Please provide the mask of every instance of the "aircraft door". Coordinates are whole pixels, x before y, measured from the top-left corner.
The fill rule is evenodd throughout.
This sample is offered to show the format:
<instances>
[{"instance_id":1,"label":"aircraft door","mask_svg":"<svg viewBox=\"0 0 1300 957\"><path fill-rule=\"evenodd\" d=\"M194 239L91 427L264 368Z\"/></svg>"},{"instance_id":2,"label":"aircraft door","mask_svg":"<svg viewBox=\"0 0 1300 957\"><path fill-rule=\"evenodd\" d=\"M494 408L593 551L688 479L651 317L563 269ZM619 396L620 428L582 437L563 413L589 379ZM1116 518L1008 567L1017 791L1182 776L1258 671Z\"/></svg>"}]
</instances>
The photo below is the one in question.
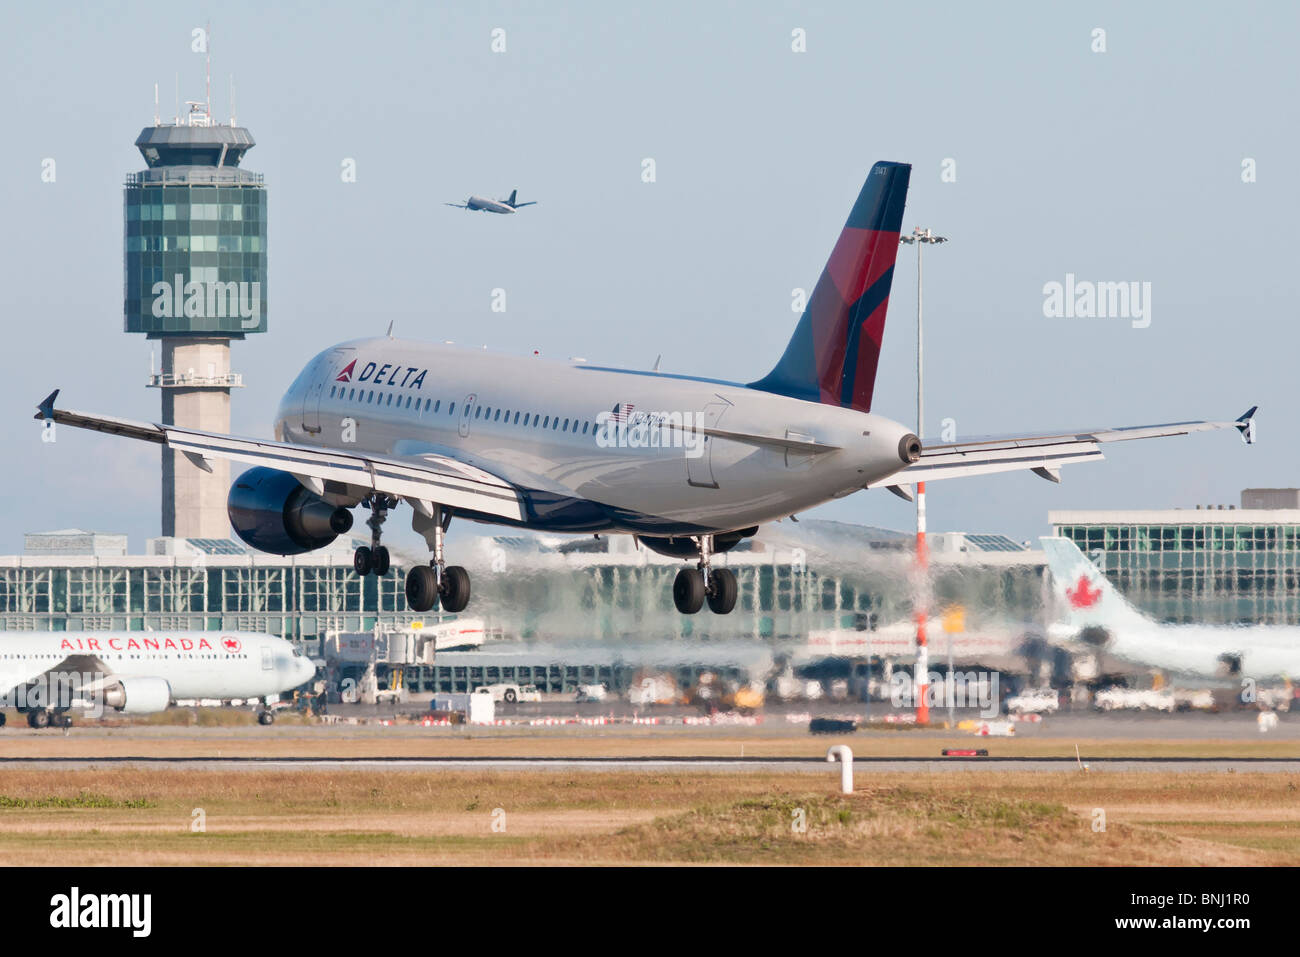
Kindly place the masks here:
<instances>
[{"instance_id":1,"label":"aircraft door","mask_svg":"<svg viewBox=\"0 0 1300 957\"><path fill-rule=\"evenodd\" d=\"M477 398L476 392L466 395L459 423L458 432L461 438L467 438L469 434L470 428L471 415Z\"/></svg>"},{"instance_id":2,"label":"aircraft door","mask_svg":"<svg viewBox=\"0 0 1300 957\"><path fill-rule=\"evenodd\" d=\"M308 384L303 396L302 425L304 431L314 435L321 433L320 406L324 390L327 384L337 381L351 381L353 370L351 366L355 361L355 349L347 348L337 348L319 358L310 370Z\"/></svg>"},{"instance_id":3,"label":"aircraft door","mask_svg":"<svg viewBox=\"0 0 1300 957\"><path fill-rule=\"evenodd\" d=\"M698 432L690 435L685 450L687 469L687 480L689 485L698 487L719 488L711 467L711 452L714 439ZM717 427L718 422L731 403L721 400L706 405L696 419L696 426L701 429Z\"/></svg>"}]
</instances>

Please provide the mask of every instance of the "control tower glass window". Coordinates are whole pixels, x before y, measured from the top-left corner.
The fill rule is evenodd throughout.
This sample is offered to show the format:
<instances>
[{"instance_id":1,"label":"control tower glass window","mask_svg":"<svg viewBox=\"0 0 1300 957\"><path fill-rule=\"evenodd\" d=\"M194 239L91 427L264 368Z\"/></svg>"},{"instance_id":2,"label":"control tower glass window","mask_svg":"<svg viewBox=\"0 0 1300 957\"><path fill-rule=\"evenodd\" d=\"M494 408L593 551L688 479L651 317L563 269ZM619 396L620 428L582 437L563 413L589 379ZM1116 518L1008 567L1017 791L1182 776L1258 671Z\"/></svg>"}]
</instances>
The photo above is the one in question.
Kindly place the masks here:
<instances>
[{"instance_id":1,"label":"control tower glass window","mask_svg":"<svg viewBox=\"0 0 1300 957\"><path fill-rule=\"evenodd\" d=\"M259 186L220 187L200 185L147 185L129 186L125 192L125 254L124 301L125 331L177 335L211 334L233 336L266 330L266 191Z\"/></svg>"}]
</instances>

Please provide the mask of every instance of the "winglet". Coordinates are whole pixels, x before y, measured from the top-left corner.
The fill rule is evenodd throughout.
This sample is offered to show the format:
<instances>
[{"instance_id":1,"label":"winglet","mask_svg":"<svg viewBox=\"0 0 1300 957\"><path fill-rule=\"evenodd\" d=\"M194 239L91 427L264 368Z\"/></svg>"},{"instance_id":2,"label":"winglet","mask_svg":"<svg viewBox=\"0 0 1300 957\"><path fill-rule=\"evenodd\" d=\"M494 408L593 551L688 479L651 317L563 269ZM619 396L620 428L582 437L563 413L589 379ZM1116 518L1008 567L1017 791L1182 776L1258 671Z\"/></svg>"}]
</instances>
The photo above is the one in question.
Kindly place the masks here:
<instances>
[{"instance_id":1,"label":"winglet","mask_svg":"<svg viewBox=\"0 0 1300 957\"><path fill-rule=\"evenodd\" d=\"M38 404L38 413L33 417L36 419L52 420L54 416L54 402L60 390L56 389Z\"/></svg>"},{"instance_id":2,"label":"winglet","mask_svg":"<svg viewBox=\"0 0 1300 957\"><path fill-rule=\"evenodd\" d=\"M1235 420L1237 428L1241 434L1244 442L1247 444L1254 444L1256 440L1256 432L1254 416L1259 406L1252 406L1249 410Z\"/></svg>"}]
</instances>

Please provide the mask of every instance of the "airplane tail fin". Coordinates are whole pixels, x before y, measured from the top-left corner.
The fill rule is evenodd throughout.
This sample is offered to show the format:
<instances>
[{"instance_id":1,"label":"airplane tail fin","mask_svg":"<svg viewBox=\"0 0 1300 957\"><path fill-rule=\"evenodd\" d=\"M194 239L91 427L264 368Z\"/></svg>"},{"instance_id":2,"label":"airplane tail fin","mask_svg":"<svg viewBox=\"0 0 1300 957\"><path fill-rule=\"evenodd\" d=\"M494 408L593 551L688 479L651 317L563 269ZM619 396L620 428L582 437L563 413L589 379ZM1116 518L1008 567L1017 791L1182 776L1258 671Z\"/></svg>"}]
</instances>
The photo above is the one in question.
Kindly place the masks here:
<instances>
[{"instance_id":1,"label":"airplane tail fin","mask_svg":"<svg viewBox=\"0 0 1300 957\"><path fill-rule=\"evenodd\" d=\"M508 205L514 206L516 203L517 193L517 189L513 189L507 201Z\"/></svg>"},{"instance_id":2,"label":"airplane tail fin","mask_svg":"<svg viewBox=\"0 0 1300 957\"><path fill-rule=\"evenodd\" d=\"M879 162L873 165L787 347L779 362L767 376L749 385L753 388L865 412L870 411L911 166L903 163Z\"/></svg>"},{"instance_id":3,"label":"airplane tail fin","mask_svg":"<svg viewBox=\"0 0 1300 957\"><path fill-rule=\"evenodd\" d=\"M1040 541L1046 554L1053 581L1053 591L1059 607L1065 610L1066 624L1079 629L1094 627L1111 631L1144 623L1147 619L1123 597L1102 572L1083 553L1072 540L1062 537L1041 537Z\"/></svg>"}]
</instances>

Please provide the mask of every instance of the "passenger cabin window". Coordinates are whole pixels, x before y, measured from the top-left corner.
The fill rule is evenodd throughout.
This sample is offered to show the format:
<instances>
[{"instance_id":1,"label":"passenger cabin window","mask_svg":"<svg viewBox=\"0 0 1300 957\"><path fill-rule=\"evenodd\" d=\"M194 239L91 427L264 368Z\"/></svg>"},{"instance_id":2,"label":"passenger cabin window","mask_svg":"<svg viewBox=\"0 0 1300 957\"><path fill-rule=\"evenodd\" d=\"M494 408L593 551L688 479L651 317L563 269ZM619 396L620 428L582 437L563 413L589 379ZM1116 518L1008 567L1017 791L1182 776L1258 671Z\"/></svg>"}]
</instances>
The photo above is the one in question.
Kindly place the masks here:
<instances>
[{"instance_id":1,"label":"passenger cabin window","mask_svg":"<svg viewBox=\"0 0 1300 957\"><path fill-rule=\"evenodd\" d=\"M455 411L456 403L452 402L449 407L449 415L454 415Z\"/></svg>"}]
</instances>

